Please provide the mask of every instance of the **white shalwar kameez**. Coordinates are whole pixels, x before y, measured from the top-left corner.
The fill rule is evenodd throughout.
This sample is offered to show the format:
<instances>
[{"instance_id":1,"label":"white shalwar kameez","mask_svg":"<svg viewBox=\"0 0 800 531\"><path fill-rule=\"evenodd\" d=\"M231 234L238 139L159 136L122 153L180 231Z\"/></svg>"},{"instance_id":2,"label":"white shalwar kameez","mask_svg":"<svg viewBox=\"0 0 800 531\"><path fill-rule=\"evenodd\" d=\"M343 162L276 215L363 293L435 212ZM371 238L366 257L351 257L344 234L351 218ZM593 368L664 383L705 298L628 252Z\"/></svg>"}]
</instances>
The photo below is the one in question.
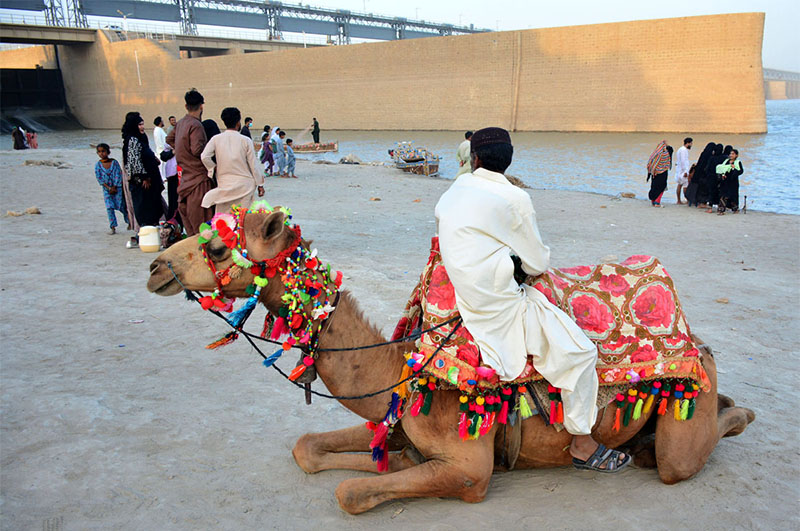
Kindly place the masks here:
<instances>
[{"instance_id":1,"label":"white shalwar kameez","mask_svg":"<svg viewBox=\"0 0 800 531\"><path fill-rule=\"evenodd\" d=\"M439 200L435 210L442 259L455 291L457 307L465 325L480 348L483 361L496 371L502 381L512 381L525 369L527 355L532 355L534 368L553 386L560 388L564 407L564 427L573 435L590 434L597 415L598 380L595 369L597 358L596 347L569 316L548 301L542 293L527 285L518 285L513 276L512 252L521 259L524 271L531 275L541 274L549 268L549 248L543 244L537 227L530 195L509 183L502 174L480 168L458 178Z\"/></svg>"},{"instance_id":2,"label":"white shalwar kameez","mask_svg":"<svg viewBox=\"0 0 800 531\"><path fill-rule=\"evenodd\" d=\"M677 185L688 186L688 172L690 171L689 154L689 149L682 145L676 152L675 165L675 181Z\"/></svg>"}]
</instances>

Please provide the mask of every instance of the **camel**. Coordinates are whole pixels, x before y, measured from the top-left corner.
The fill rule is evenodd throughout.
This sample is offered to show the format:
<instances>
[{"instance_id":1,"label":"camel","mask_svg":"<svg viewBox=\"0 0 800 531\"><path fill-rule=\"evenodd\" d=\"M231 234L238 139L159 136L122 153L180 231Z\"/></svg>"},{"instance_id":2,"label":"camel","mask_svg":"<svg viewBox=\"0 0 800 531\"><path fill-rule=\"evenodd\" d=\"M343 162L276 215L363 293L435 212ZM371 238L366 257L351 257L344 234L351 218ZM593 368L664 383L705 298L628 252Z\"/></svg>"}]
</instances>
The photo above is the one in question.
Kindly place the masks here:
<instances>
[{"instance_id":1,"label":"camel","mask_svg":"<svg viewBox=\"0 0 800 531\"><path fill-rule=\"evenodd\" d=\"M503 428L495 424L487 435L464 442L458 435L459 391L438 390L429 415L405 415L395 429L389 447L391 453L387 472L371 477L344 480L334 493L343 511L358 515L392 499L419 497L447 497L475 503L484 500L493 471L506 470ZM736 406L733 400L717 393L717 370L711 350L702 347L702 362L711 380L711 391L700 393L692 420L677 422L672 415L658 416L652 411L615 432L612 428L616 406L613 402L600 412L592 433L595 439L610 448L632 445L636 465L657 468L660 479L669 485L695 476L703 467L720 438L740 434L756 416L751 410ZM414 349L413 341L367 350L319 353L315 366L318 375L333 395L354 396L390 387L397 382L405 361L403 354ZM324 433L308 433L299 438L292 452L301 470L311 474L325 470L342 469L376 472L369 446L373 433L361 423L355 426ZM151 263L148 290L162 296L177 295L185 289L206 292L214 291L216 281L204 261L197 235L186 239L165 250ZM536 415L522 421L516 469L559 467L572 464L568 448L571 436L564 430L559 432ZM386 340L377 328L367 321L350 292L344 291L320 341L320 349L333 349L375 344ZM248 255L258 261L274 257L293 243L293 234L284 222L284 212L246 214L243 225ZM366 421L380 422L386 413L389 393L370 398L340 401L347 408ZM272 314L277 316L285 289L281 281L269 282L258 299ZM207 244L208 255L220 271L231 263L231 251L216 237ZM245 290L253 281L253 275L247 269L224 288L228 297L247 297Z\"/></svg>"}]
</instances>

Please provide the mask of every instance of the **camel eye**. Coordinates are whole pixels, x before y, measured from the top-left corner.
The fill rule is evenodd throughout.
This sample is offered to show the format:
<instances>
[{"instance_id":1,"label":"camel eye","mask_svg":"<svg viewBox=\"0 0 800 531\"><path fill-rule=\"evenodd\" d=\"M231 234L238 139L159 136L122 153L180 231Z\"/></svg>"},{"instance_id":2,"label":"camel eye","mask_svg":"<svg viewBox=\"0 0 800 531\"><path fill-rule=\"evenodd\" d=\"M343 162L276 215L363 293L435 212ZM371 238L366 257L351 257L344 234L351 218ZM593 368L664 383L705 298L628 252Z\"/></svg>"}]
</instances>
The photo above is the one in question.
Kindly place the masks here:
<instances>
[{"instance_id":1,"label":"camel eye","mask_svg":"<svg viewBox=\"0 0 800 531\"><path fill-rule=\"evenodd\" d=\"M216 261L219 261L225 258L228 252L228 248L225 245L217 247L209 247L208 250L210 257Z\"/></svg>"}]
</instances>

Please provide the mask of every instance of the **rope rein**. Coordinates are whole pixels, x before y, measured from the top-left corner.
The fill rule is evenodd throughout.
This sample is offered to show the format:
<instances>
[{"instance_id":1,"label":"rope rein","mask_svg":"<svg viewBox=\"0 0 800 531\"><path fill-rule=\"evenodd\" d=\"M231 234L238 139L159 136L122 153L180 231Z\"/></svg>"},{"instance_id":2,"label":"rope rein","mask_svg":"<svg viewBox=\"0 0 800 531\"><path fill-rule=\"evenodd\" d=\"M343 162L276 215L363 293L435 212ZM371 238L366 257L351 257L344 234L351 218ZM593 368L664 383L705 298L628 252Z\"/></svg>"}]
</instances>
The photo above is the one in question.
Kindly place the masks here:
<instances>
[{"instance_id":1,"label":"rope rein","mask_svg":"<svg viewBox=\"0 0 800 531\"><path fill-rule=\"evenodd\" d=\"M282 377L297 387L318 397L339 400L355 400L373 397L391 391L399 385L406 383L414 378L429 365L434 358L449 341L461 326L459 315L428 329L416 331L406 336L393 340L375 344L349 348L318 349L319 352L355 351L375 348L408 341L412 339L417 339L423 335L453 322L459 321L418 370L413 372L407 377L386 388L365 394L348 396L323 393L305 388L304 384L291 380L288 375L275 364L271 365ZM240 327L236 327L217 311L210 312L223 321L234 330L241 334L264 360L268 358L255 343L254 339L277 345L283 344L245 331ZM186 288L176 274L170 262L167 262L167 266L176 282L182 287L186 295L187 299L199 303L197 294Z\"/></svg>"}]
</instances>

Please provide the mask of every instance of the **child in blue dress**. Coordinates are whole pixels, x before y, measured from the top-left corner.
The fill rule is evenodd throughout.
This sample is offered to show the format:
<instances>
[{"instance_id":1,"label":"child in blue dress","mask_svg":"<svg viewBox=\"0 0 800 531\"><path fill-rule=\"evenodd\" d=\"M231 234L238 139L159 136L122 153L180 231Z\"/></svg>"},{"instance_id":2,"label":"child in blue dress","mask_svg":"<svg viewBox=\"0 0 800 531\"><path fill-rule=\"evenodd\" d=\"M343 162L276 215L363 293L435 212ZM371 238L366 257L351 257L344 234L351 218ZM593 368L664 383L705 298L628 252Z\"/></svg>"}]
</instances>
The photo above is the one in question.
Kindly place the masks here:
<instances>
[{"instance_id":1,"label":"child in blue dress","mask_svg":"<svg viewBox=\"0 0 800 531\"><path fill-rule=\"evenodd\" d=\"M287 164L286 175L287 177L296 178L295 171L295 165L296 165L294 152L293 149L293 140L289 138L286 142L286 158Z\"/></svg>"},{"instance_id":2,"label":"child in blue dress","mask_svg":"<svg viewBox=\"0 0 800 531\"><path fill-rule=\"evenodd\" d=\"M96 178L103 189L104 200L110 226L109 234L116 234L117 221L115 211L121 211L129 231L131 227L123 194L122 171L118 162L114 159L109 158L110 152L110 147L104 143L97 144L97 154L100 159L95 166L95 172Z\"/></svg>"}]
</instances>

